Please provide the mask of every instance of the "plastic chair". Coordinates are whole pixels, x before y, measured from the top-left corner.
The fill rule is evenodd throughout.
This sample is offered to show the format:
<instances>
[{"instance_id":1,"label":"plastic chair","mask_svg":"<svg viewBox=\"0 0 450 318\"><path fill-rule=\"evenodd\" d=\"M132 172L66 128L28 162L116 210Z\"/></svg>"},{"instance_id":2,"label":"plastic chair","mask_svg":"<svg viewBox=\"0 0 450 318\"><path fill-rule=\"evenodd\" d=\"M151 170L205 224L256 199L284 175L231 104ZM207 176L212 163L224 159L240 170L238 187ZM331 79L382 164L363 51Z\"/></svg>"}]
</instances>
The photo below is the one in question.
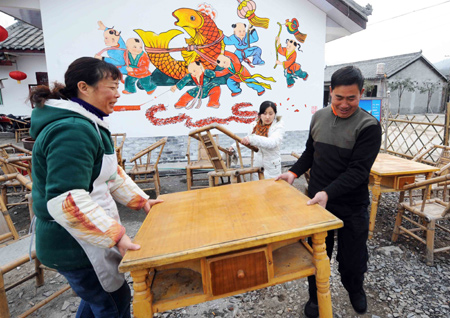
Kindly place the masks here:
<instances>
[{"instance_id":1,"label":"plastic chair","mask_svg":"<svg viewBox=\"0 0 450 318\"><path fill-rule=\"evenodd\" d=\"M400 234L406 234L422 243L426 245L426 259L427 265L433 265L434 253L450 250L450 245L438 248L435 247L435 230L440 229L450 234L450 229L444 227L439 222L450 218L450 203L437 198L427 199L433 185L441 184L446 192L450 182L450 173L444 176L440 176L417 182L404 186L405 191L409 191L409 201L404 201L405 197L405 192L401 192L400 196L398 213L396 219L394 230L391 241L396 242ZM412 190L421 188L425 187L420 201L415 201L412 194ZM402 224L403 221L408 222L409 228ZM421 237L418 232L422 232L426 238Z\"/></svg>"},{"instance_id":2,"label":"plastic chair","mask_svg":"<svg viewBox=\"0 0 450 318\"><path fill-rule=\"evenodd\" d=\"M150 190L155 190L157 198L160 194L160 181L158 168L158 164L162 154L165 145L167 141L167 137L165 137L156 142L150 146L141 151L137 154L129 161L135 164L127 174L137 183L154 183L154 188L144 188L143 191ZM152 163L152 153L157 152L159 148L159 153L157 154L156 159L154 163Z\"/></svg>"}]
</instances>

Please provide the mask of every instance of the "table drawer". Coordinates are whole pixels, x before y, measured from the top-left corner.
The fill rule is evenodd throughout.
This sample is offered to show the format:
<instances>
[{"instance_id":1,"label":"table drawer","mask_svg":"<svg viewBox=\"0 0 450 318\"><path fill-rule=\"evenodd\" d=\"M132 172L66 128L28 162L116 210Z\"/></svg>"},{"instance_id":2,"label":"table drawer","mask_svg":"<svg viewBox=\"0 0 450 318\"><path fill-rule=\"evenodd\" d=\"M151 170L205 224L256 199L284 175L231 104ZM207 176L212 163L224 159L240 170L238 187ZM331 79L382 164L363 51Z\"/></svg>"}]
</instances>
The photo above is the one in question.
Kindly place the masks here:
<instances>
[{"instance_id":1,"label":"table drawer","mask_svg":"<svg viewBox=\"0 0 450 318\"><path fill-rule=\"evenodd\" d=\"M400 176L396 178L396 189L403 189L405 185L414 183L415 181L415 176L413 175L411 176Z\"/></svg>"},{"instance_id":2,"label":"table drawer","mask_svg":"<svg viewBox=\"0 0 450 318\"><path fill-rule=\"evenodd\" d=\"M211 258L207 260L210 273L210 279L212 294L215 296L237 291L268 283L268 276L266 250L265 249L249 250L242 253L232 254L220 257Z\"/></svg>"}]
</instances>

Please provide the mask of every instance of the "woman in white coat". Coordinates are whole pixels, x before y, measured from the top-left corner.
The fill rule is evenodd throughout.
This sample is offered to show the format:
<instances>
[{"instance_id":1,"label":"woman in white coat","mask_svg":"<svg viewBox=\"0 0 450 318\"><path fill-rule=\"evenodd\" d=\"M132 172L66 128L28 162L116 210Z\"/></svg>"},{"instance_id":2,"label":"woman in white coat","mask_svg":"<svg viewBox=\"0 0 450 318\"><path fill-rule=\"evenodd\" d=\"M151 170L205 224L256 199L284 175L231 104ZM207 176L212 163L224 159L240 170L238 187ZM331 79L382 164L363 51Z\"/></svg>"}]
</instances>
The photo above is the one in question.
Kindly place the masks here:
<instances>
[{"instance_id":1,"label":"woman in white coat","mask_svg":"<svg viewBox=\"0 0 450 318\"><path fill-rule=\"evenodd\" d=\"M281 160L280 149L284 134L284 124L280 116L276 116L277 112L276 104L270 101L265 101L260 106L257 120L251 124L251 129L249 134L241 140L242 145L249 145L256 146L260 150L255 154L254 167L264 167L264 175L265 179L274 178L281 174Z\"/></svg>"}]
</instances>

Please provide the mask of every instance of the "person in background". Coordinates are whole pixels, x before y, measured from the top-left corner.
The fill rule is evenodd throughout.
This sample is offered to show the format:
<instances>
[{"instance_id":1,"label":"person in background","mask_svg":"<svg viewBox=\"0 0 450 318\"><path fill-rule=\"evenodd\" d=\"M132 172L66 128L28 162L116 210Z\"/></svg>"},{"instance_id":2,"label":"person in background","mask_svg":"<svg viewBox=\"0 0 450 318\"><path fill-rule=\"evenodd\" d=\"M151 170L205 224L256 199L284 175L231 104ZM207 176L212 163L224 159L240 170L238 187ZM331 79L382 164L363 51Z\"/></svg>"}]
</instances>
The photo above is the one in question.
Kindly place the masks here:
<instances>
[{"instance_id":1,"label":"person in background","mask_svg":"<svg viewBox=\"0 0 450 318\"><path fill-rule=\"evenodd\" d=\"M280 116L276 116L277 112L277 108L276 104L270 101L264 101L260 106L257 120L251 124L251 129L249 134L240 141L244 145L250 145L259 148L259 151L255 153L254 167L264 167L264 175L265 179L274 178L281 174L281 160L280 149L284 134L284 124ZM231 146L230 151L235 150Z\"/></svg>"},{"instance_id":2,"label":"person in background","mask_svg":"<svg viewBox=\"0 0 450 318\"><path fill-rule=\"evenodd\" d=\"M76 317L130 317L131 292L122 274L118 272L118 265L127 249L136 250L141 247L132 242L121 224L115 200L132 209L149 211L151 206L162 201L152 200L130 179L118 164L110 131L104 118L111 114L119 97L118 86L123 74L112 64L92 57L82 57L71 63L65 74L65 85L56 82L52 91L46 86L40 86L30 94L30 99L37 107L33 110L30 134L35 140L32 157L33 167L32 175L33 181L32 199L35 216L36 250L38 259L45 265L59 271L68 281L81 300Z\"/></svg>"},{"instance_id":3,"label":"person in background","mask_svg":"<svg viewBox=\"0 0 450 318\"><path fill-rule=\"evenodd\" d=\"M337 230L337 259L342 283L348 292L351 304L357 313L361 314L367 311L367 299L363 288L364 274L367 270L368 253L367 246L369 219L368 211L369 199L368 185L370 170L378 154L381 143L381 125L372 115L359 108L359 101L363 93L364 79L359 68L348 66L338 70L332 75L330 91L331 97L331 107L322 108L313 115L305 151L289 171L276 178L292 184L295 178L300 176L310 169L310 179L308 189L310 200L307 205L318 203L344 222L344 227ZM309 276L309 299L305 306L305 316L310 317L319 317L315 276ZM331 259L334 243L334 231L330 231L326 239L327 254Z\"/></svg>"}]
</instances>

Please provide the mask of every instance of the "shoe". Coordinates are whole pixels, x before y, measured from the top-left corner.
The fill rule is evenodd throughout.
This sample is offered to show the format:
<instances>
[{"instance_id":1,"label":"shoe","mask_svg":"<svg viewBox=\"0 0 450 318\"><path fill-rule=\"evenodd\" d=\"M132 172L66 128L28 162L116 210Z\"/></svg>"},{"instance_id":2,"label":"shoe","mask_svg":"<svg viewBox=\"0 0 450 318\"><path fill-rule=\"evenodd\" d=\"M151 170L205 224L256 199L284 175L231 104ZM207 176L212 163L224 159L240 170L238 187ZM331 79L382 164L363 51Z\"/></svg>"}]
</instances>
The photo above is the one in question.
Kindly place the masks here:
<instances>
[{"instance_id":1,"label":"shoe","mask_svg":"<svg viewBox=\"0 0 450 318\"><path fill-rule=\"evenodd\" d=\"M318 304L313 302L311 299L309 299L305 306L304 311L306 317L311 318L315 318L319 317L319 311Z\"/></svg>"},{"instance_id":2,"label":"shoe","mask_svg":"<svg viewBox=\"0 0 450 318\"><path fill-rule=\"evenodd\" d=\"M286 87L290 88L294 86L294 84L290 84Z\"/></svg>"},{"instance_id":3,"label":"shoe","mask_svg":"<svg viewBox=\"0 0 450 318\"><path fill-rule=\"evenodd\" d=\"M242 93L241 92L240 90L239 92L235 92L231 93L231 96L234 97Z\"/></svg>"},{"instance_id":4,"label":"shoe","mask_svg":"<svg viewBox=\"0 0 450 318\"><path fill-rule=\"evenodd\" d=\"M122 93L125 94L132 94L132 93L126 90L123 90Z\"/></svg>"},{"instance_id":5,"label":"shoe","mask_svg":"<svg viewBox=\"0 0 450 318\"><path fill-rule=\"evenodd\" d=\"M309 76L309 74L308 74L302 79L305 81L306 81Z\"/></svg>"},{"instance_id":6,"label":"shoe","mask_svg":"<svg viewBox=\"0 0 450 318\"><path fill-rule=\"evenodd\" d=\"M257 93L258 96L262 96L265 92L265 90L262 91Z\"/></svg>"},{"instance_id":7,"label":"shoe","mask_svg":"<svg viewBox=\"0 0 450 318\"><path fill-rule=\"evenodd\" d=\"M147 91L147 94L150 95L156 90L154 89L150 91Z\"/></svg>"},{"instance_id":8,"label":"shoe","mask_svg":"<svg viewBox=\"0 0 450 318\"><path fill-rule=\"evenodd\" d=\"M355 311L359 314L364 314L367 310L367 300L366 295L363 289L361 289L361 291L353 293L349 293L349 297L352 305Z\"/></svg>"}]
</instances>

